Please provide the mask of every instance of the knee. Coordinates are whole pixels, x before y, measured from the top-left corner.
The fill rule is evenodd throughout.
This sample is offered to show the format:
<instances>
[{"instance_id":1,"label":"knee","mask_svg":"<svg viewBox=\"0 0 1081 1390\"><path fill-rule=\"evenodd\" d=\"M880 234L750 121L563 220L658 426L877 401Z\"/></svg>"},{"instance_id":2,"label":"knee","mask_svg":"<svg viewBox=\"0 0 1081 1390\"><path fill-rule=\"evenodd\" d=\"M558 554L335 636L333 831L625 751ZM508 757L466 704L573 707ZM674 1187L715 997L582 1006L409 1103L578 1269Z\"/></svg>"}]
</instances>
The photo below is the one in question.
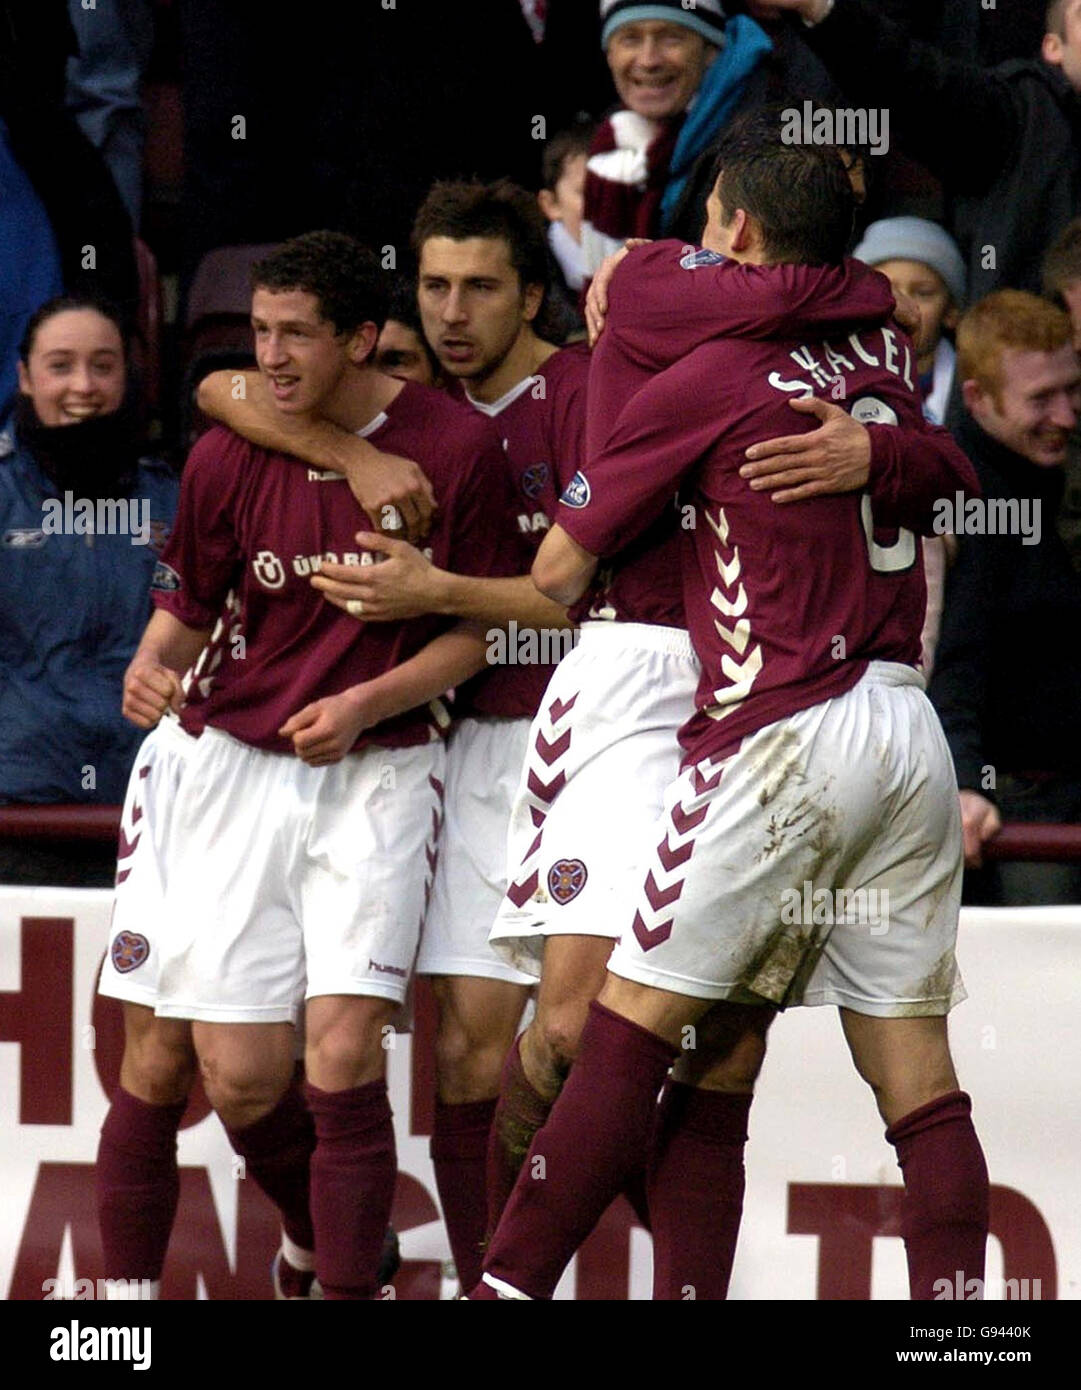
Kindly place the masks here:
<instances>
[{"instance_id":1,"label":"knee","mask_svg":"<svg viewBox=\"0 0 1081 1390\"><path fill-rule=\"evenodd\" d=\"M125 1090L146 1102L155 1105L175 1105L187 1099L193 1083L195 1072L195 1056L190 1042L181 1042L151 1035L136 1043L130 1042L125 1047L120 1080Z\"/></svg>"},{"instance_id":2,"label":"knee","mask_svg":"<svg viewBox=\"0 0 1081 1390\"><path fill-rule=\"evenodd\" d=\"M578 1054L583 1030L588 1012L588 1002L574 1001L546 1009L539 1013L535 1021L540 1047L551 1069L561 1077L565 1078Z\"/></svg>"},{"instance_id":3,"label":"knee","mask_svg":"<svg viewBox=\"0 0 1081 1390\"><path fill-rule=\"evenodd\" d=\"M712 1056L708 1051L683 1053L677 1061L673 1073L675 1079L708 1091L747 1093L753 1092L765 1054L765 1045L762 1041L759 1046L741 1045L722 1057Z\"/></svg>"},{"instance_id":4,"label":"knee","mask_svg":"<svg viewBox=\"0 0 1081 1390\"><path fill-rule=\"evenodd\" d=\"M204 1088L208 1099L225 1127L232 1130L242 1129L255 1123L274 1108L288 1084L288 1079L250 1064L227 1062L212 1055L200 1057L200 1067Z\"/></svg>"},{"instance_id":5,"label":"knee","mask_svg":"<svg viewBox=\"0 0 1081 1390\"><path fill-rule=\"evenodd\" d=\"M321 1090L336 1091L351 1089L380 1079L385 1073L386 1049L391 1046L395 1035L388 1014L379 1013L341 1020L309 1036L306 1049L305 1064L309 1080Z\"/></svg>"},{"instance_id":6,"label":"knee","mask_svg":"<svg viewBox=\"0 0 1081 1390\"><path fill-rule=\"evenodd\" d=\"M440 1101L450 1104L461 1104L488 1099L498 1094L504 1060L508 1049L513 1042L513 1032L508 1036L505 1029L486 1026L484 1019L469 1025L455 1015L441 1015L435 1039L435 1054L437 1089Z\"/></svg>"}]
</instances>

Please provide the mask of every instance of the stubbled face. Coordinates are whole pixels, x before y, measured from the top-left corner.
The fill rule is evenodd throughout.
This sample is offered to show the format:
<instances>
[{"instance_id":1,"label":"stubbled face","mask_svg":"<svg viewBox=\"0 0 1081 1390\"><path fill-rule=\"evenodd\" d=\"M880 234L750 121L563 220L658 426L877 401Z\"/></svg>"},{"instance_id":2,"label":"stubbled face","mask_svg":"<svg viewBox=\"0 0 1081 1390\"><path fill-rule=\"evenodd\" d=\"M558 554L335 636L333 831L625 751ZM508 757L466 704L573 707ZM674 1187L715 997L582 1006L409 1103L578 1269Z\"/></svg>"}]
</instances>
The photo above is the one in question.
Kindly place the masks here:
<instances>
[{"instance_id":1,"label":"stubbled face","mask_svg":"<svg viewBox=\"0 0 1081 1390\"><path fill-rule=\"evenodd\" d=\"M113 322L93 309L73 309L54 314L37 328L30 350L28 363L18 363L19 389L32 400L37 416L45 426L74 424L101 414L113 413L120 408L125 393L125 366L123 344L119 330Z\"/></svg>"},{"instance_id":2,"label":"stubbled face","mask_svg":"<svg viewBox=\"0 0 1081 1390\"><path fill-rule=\"evenodd\" d=\"M499 368L515 344L524 325L532 321L539 306L542 291L537 287L522 288L506 242L500 237L473 237L460 240L432 235L421 246L418 282L418 304L426 338L447 374L468 381L483 381Z\"/></svg>"},{"instance_id":3,"label":"stubbled face","mask_svg":"<svg viewBox=\"0 0 1081 1390\"><path fill-rule=\"evenodd\" d=\"M374 360L375 367L384 373L402 380L410 380L431 386L435 380L430 359L418 333L407 325L394 319L388 319L381 332L377 344Z\"/></svg>"},{"instance_id":4,"label":"stubbled face","mask_svg":"<svg viewBox=\"0 0 1081 1390\"><path fill-rule=\"evenodd\" d=\"M1071 346L1065 346L1054 353L1003 348L1000 361L1004 382L999 402L977 387L969 404L973 416L986 431L1006 446L1038 466L1049 467L1065 463L1069 436L1076 426L1081 408L1081 362Z\"/></svg>"},{"instance_id":5,"label":"stubbled face","mask_svg":"<svg viewBox=\"0 0 1081 1390\"><path fill-rule=\"evenodd\" d=\"M562 222L566 230L575 241L580 241L581 226L583 214L587 156L583 153L569 156L564 162L562 171L554 189L544 189L539 196L541 209L550 220Z\"/></svg>"},{"instance_id":6,"label":"stubbled face","mask_svg":"<svg viewBox=\"0 0 1081 1390\"><path fill-rule=\"evenodd\" d=\"M894 259L877 264L875 268L889 279L892 286L913 300L920 310L920 328L914 339L917 359L922 360L933 356L944 327L952 327L957 318L949 291L938 272L922 263L906 259Z\"/></svg>"},{"instance_id":7,"label":"stubbled face","mask_svg":"<svg viewBox=\"0 0 1081 1390\"><path fill-rule=\"evenodd\" d=\"M682 113L699 86L708 63L717 50L700 35L683 25L660 21L640 21L620 26L610 37L606 55L618 95L625 106L646 118L659 120Z\"/></svg>"},{"instance_id":8,"label":"stubbled face","mask_svg":"<svg viewBox=\"0 0 1081 1390\"><path fill-rule=\"evenodd\" d=\"M318 298L309 292L299 290L275 291L259 288L253 294L251 315L257 361L276 406L285 413L300 414L315 411L338 387L350 362L350 338L336 333L334 325L321 317Z\"/></svg>"},{"instance_id":9,"label":"stubbled face","mask_svg":"<svg viewBox=\"0 0 1081 1390\"><path fill-rule=\"evenodd\" d=\"M1043 37L1042 53L1045 60L1060 67L1075 91L1081 92L1081 0L1070 0L1064 11L1061 27L1062 33L1048 33Z\"/></svg>"}]
</instances>

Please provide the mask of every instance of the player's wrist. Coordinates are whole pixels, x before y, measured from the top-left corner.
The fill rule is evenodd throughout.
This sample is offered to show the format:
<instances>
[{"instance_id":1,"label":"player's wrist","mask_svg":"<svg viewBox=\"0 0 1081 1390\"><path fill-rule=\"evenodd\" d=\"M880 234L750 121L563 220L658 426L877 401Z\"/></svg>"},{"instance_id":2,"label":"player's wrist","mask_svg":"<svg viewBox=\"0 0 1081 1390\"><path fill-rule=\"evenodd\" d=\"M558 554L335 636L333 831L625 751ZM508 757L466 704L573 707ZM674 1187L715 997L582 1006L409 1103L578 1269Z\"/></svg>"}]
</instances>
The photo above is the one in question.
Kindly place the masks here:
<instances>
[{"instance_id":1,"label":"player's wrist","mask_svg":"<svg viewBox=\"0 0 1081 1390\"><path fill-rule=\"evenodd\" d=\"M428 575L428 587L432 613L447 617L460 617L469 616L463 610L463 586L462 577L430 565Z\"/></svg>"},{"instance_id":2,"label":"player's wrist","mask_svg":"<svg viewBox=\"0 0 1081 1390\"><path fill-rule=\"evenodd\" d=\"M380 716L377 707L378 703L373 691L374 681L367 681L346 689L342 694L351 715L356 719L359 732L377 722Z\"/></svg>"},{"instance_id":3,"label":"player's wrist","mask_svg":"<svg viewBox=\"0 0 1081 1390\"><path fill-rule=\"evenodd\" d=\"M396 704L393 678L394 670L354 686L346 692L358 721L356 734L371 728L401 712L401 698Z\"/></svg>"}]
</instances>

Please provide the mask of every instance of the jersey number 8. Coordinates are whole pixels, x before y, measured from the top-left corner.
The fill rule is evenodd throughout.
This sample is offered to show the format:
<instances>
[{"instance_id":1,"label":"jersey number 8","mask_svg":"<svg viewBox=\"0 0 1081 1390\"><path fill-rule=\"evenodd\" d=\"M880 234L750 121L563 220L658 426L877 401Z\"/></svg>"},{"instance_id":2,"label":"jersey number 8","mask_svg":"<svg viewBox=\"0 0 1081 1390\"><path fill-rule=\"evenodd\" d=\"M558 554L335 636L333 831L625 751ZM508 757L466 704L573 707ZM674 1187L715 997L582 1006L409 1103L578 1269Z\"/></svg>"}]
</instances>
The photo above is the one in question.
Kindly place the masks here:
<instances>
[{"instance_id":1,"label":"jersey number 8","mask_svg":"<svg viewBox=\"0 0 1081 1390\"><path fill-rule=\"evenodd\" d=\"M865 492L861 498L861 520L867 544L869 562L872 570L878 573L896 573L909 570L916 561L916 539L913 531L899 527L896 541L886 547L875 542L871 496ZM850 413L852 417L864 425L875 424L898 426L898 418L893 409L875 397L863 397L853 402Z\"/></svg>"}]
</instances>

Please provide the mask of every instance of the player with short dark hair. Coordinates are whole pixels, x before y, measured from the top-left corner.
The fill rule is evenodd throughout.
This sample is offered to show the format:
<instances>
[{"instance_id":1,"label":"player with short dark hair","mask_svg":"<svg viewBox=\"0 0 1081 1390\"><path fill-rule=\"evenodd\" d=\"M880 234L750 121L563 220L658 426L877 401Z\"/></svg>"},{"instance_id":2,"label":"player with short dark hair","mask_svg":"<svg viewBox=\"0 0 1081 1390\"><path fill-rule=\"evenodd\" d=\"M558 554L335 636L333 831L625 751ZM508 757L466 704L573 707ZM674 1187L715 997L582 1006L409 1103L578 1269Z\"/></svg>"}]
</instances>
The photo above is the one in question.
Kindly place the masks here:
<instances>
[{"instance_id":1,"label":"player with short dark hair","mask_svg":"<svg viewBox=\"0 0 1081 1390\"><path fill-rule=\"evenodd\" d=\"M427 340L444 373L477 413L491 420L504 440L506 471L516 497L513 520L521 543L518 579L480 580L430 563L413 548L392 540L381 541L385 562L364 571L327 564L313 581L329 598L370 625L433 612L468 616L489 625L490 669L458 692L454 710L458 722L449 740L445 808L438 864L417 962L418 972L432 976L439 1012L436 1042L437 1097L432 1149L437 1184L458 1272L467 1288L479 1277L481 1245L487 1225L485 1170L488 1135L504 1057L513 1040L533 977L502 961L488 946L487 935L506 885L506 834L511 799L518 783L530 722L559 654L573 639L564 609L539 596L527 573L562 486L581 463L587 354L583 347L560 350L535 329L544 308L549 275L543 220L532 196L514 185L461 182L436 185L417 214L414 242L419 258L419 309ZM223 400L220 412L242 430L248 429L239 409Z\"/></svg>"},{"instance_id":2,"label":"player with short dark hair","mask_svg":"<svg viewBox=\"0 0 1081 1390\"><path fill-rule=\"evenodd\" d=\"M600 556L621 551L643 533L674 488L686 483L695 525L683 534L682 568L688 620L703 670L696 711L680 732L685 757L654 830L646 881L613 954L569 1079L529 1154L545 1163L542 1183L523 1170L488 1252L485 1279L470 1297L549 1297L568 1258L652 1147L649 1188L658 1297L718 1296L715 1265L733 1243L742 1185L740 1105L745 1116L773 1010L800 1002L839 1004L854 1061L873 1088L907 1183L904 1228L913 1298L930 1298L935 1275L982 1272L987 1223L987 1170L949 1057L944 1014L962 995L953 955L960 887L960 834L947 749L916 670L925 590L913 528L929 531L936 497L976 488L971 466L940 431L929 449L908 447L923 432L909 344L889 321L856 327L841 305L834 321L778 332L774 340L732 338L706 343L636 392L572 489L533 569L540 588L569 603L584 590ZM746 447L778 428L794 395L844 398L856 418L880 423L868 489L778 507L743 477ZM727 167L712 194L705 244L754 275L772 261L756 191L770 180L766 167L738 181L745 204L726 204ZM727 1117L712 1113L678 1080L668 1081L658 1115L656 1098L690 1028L708 1024L718 1001L749 1006L707 1078ZM787 893L807 883L830 890L890 889L888 934L832 927L835 918L786 914ZM632 256L612 283L611 320L633 319L652 279L672 294L682 268L670 249L667 267L651 247ZM805 239L788 245L820 249L821 198L844 197L833 167L805 149ZM813 284L820 270L792 263L779 268L796 283ZM830 260L839 261L845 245L839 221Z\"/></svg>"},{"instance_id":3,"label":"player with short dark hair","mask_svg":"<svg viewBox=\"0 0 1081 1390\"><path fill-rule=\"evenodd\" d=\"M417 308L415 279L402 277L395 280L391 289L387 314L377 345L374 364L380 371L403 380L415 380L425 385L440 386L444 385L439 361L426 341Z\"/></svg>"},{"instance_id":4,"label":"player with short dark hair","mask_svg":"<svg viewBox=\"0 0 1081 1390\"><path fill-rule=\"evenodd\" d=\"M601 987L627 893L634 886L667 785L678 772L677 732L692 710L700 670L687 633L679 573L680 535L686 518L675 489L644 536L605 563L589 593L571 611L582 622L580 644L558 667L534 726L510 826L511 883L492 932L492 943L504 958L542 977L536 1014L508 1058L492 1139L488 1200L494 1227L536 1129L543 1123L575 1057L588 1006ZM636 252L653 273L640 276L634 314L623 313L605 329L594 351L586 455L599 453L623 405L665 365L719 334L765 338L792 324L835 320L842 310L855 321L882 322L894 305L888 282L856 263L825 265L796 277L788 266L748 267L671 242L660 242ZM807 482L802 458L782 454L778 486L796 481L795 496L837 488L850 469L854 437L857 469L877 443L839 407L820 402L812 408L824 424L808 440L834 439L838 448ZM831 200L851 198L842 174L832 167L807 215L836 221ZM747 160L758 178L768 177L768 166L741 126L729 136L733 167ZM645 1220L645 1203L637 1183L627 1193ZM754 470L776 468L776 461L750 465Z\"/></svg>"},{"instance_id":5,"label":"player with short dark hair","mask_svg":"<svg viewBox=\"0 0 1081 1390\"><path fill-rule=\"evenodd\" d=\"M202 711L205 727L177 789L157 987L157 1014L166 1019L189 1019L209 1098L239 1147L270 1113L292 1077L298 996L305 997L307 1100L316 1124L310 1188L316 1271L327 1299L371 1297L395 1185L394 1138L384 1076L384 1037L405 992L430 879L444 774L442 733L449 721L441 696L485 664L484 634L473 625L434 616L359 628L311 589L309 575L328 559L371 565L379 538L339 477L258 452L240 437L216 428L196 445L184 475L178 524L162 561L173 582L163 593L127 681L127 712L148 725L179 700L178 677L201 647L230 587L239 595L242 640L220 668ZM504 574L510 567L508 507L499 442L487 426L441 393L385 377L370 365L386 300L383 276L373 255L341 234L316 233L287 244L253 269L252 317L259 368L281 415L317 412L423 462L440 502L428 544L434 559L466 574Z\"/></svg>"}]
</instances>

